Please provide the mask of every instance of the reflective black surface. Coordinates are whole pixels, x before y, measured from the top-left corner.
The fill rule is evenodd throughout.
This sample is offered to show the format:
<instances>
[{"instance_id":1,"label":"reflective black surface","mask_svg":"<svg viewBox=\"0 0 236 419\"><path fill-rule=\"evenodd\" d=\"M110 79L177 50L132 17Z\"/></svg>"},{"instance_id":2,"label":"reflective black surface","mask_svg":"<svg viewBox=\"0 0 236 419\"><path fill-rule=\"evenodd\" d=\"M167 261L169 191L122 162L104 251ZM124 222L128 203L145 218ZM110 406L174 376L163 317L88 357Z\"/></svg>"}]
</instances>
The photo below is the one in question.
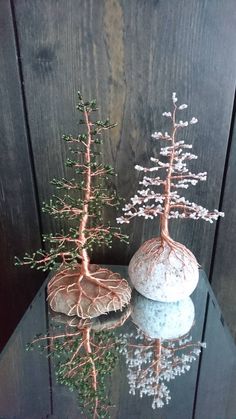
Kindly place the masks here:
<instances>
[{"instance_id":1,"label":"reflective black surface","mask_svg":"<svg viewBox=\"0 0 236 419\"><path fill-rule=\"evenodd\" d=\"M223 321L220 311L206 279L204 272L200 270L200 280L197 288L189 299L182 303L166 304L150 301L133 291L131 305L121 313L111 313L93 321L80 321L75 318L68 322L68 318L50 312L45 301L45 284L41 289L0 356L0 418L8 419L45 418L69 419L93 417L130 418L193 419L236 419L236 354L235 347ZM127 277L127 267L112 266L112 269ZM35 335L39 335L32 351L26 351L27 344L35 339ZM47 333L55 338L48 340L41 339ZM206 342L206 348L201 348L200 342ZM41 355L39 349L44 349Z\"/></svg>"}]
</instances>

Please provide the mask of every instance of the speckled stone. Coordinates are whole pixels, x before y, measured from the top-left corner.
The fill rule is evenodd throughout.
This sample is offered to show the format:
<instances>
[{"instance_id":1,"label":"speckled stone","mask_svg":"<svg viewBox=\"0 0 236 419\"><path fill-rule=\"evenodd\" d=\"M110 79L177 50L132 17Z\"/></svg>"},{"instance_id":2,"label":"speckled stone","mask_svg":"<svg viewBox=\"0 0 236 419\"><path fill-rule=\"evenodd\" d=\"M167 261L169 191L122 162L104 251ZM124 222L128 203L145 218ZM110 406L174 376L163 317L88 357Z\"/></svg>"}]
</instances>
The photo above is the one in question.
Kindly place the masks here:
<instances>
[{"instance_id":1,"label":"speckled stone","mask_svg":"<svg viewBox=\"0 0 236 419\"><path fill-rule=\"evenodd\" d=\"M197 285L199 277L198 264L193 254L183 245L176 242L177 248L171 248L166 242L161 249L161 242L159 238L155 238L147 241L141 246L131 259L129 266L129 275L132 283L135 289L144 296L153 300L165 302L174 302L185 298L193 292Z\"/></svg>"},{"instance_id":2,"label":"speckled stone","mask_svg":"<svg viewBox=\"0 0 236 419\"><path fill-rule=\"evenodd\" d=\"M180 301L171 303L165 303L151 300L144 297L135 290L132 299L132 309L131 316L134 322L148 337L158 339L173 339L178 338L188 333L193 325L195 314L194 305L190 297Z\"/></svg>"}]
</instances>

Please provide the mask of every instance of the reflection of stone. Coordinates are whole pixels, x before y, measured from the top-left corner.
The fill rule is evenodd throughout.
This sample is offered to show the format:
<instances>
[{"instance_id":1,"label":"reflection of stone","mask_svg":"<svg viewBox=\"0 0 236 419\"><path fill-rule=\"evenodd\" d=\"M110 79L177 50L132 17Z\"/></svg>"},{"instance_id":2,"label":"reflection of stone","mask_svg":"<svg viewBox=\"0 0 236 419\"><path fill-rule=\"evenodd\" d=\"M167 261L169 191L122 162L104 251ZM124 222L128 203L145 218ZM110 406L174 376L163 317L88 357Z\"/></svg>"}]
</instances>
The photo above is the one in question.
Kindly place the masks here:
<instances>
[{"instance_id":1,"label":"reflection of stone","mask_svg":"<svg viewBox=\"0 0 236 419\"><path fill-rule=\"evenodd\" d=\"M85 327L89 327L93 330L98 332L104 330L110 330L122 326L129 317L131 313L131 306L129 305L121 310L116 311L112 311L106 314L90 319L82 319L77 316L69 317L66 315L61 313L57 313L50 309L49 306L50 319L55 325L59 324L66 325L69 329L69 327L73 328L82 329Z\"/></svg>"},{"instance_id":2,"label":"reflection of stone","mask_svg":"<svg viewBox=\"0 0 236 419\"><path fill-rule=\"evenodd\" d=\"M131 316L134 322L145 334L147 336L151 338L166 339L171 339L178 338L188 333L192 326L193 325L195 312L193 303L190 297L180 301L171 303L166 303L150 300L144 297L136 291L134 291L132 299L132 311Z\"/></svg>"},{"instance_id":3,"label":"reflection of stone","mask_svg":"<svg viewBox=\"0 0 236 419\"><path fill-rule=\"evenodd\" d=\"M182 244L172 241L169 243L160 240L160 238L155 238L145 242L137 251L132 258L129 265L129 275L132 283L137 291L146 297L156 301L171 302L180 300L185 298L193 292L197 285L199 277L198 266L197 262L193 254Z\"/></svg>"}]
</instances>

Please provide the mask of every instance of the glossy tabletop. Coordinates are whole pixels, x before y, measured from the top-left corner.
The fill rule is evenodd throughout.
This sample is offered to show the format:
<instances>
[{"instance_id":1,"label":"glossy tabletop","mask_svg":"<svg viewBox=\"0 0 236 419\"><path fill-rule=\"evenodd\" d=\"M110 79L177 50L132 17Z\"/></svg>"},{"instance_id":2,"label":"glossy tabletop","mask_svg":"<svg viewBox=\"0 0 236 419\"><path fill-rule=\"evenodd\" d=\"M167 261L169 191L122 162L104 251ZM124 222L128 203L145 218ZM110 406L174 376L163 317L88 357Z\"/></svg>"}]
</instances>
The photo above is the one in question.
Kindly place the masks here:
<instances>
[{"instance_id":1,"label":"glossy tabletop","mask_svg":"<svg viewBox=\"0 0 236 419\"><path fill-rule=\"evenodd\" d=\"M56 316L48 309L45 296L47 280L43 285L25 314L0 356L0 419L36 419L53 418L57 419L96 418L144 419L148 418L173 419L236 419L236 350L204 272L200 270L200 277L198 287L186 302L171 304L153 302L133 292L130 306L121 313L111 313L96 320L93 324L74 318L70 327L65 316ZM37 341L33 351L26 351L27 344L48 334L52 337L66 334L66 338ZM111 266L112 270L127 278L127 266ZM81 346L73 360L74 372L70 362L80 344ZM90 351L86 338L89 334L91 341ZM65 363L69 367L69 371L61 368Z\"/></svg>"}]
</instances>

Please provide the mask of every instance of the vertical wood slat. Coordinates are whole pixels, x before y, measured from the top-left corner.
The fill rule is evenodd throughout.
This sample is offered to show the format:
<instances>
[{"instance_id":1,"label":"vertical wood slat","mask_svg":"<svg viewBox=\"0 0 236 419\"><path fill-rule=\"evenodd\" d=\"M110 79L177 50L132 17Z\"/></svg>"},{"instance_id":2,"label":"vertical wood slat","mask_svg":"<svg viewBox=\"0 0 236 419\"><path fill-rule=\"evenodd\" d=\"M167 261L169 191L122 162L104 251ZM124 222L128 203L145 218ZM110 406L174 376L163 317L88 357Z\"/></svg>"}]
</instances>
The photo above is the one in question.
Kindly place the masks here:
<instances>
[{"instance_id":1,"label":"vertical wood slat","mask_svg":"<svg viewBox=\"0 0 236 419\"><path fill-rule=\"evenodd\" d=\"M160 115L167 101L172 90L177 90L192 106L203 125L196 130L192 138L196 151L200 156L198 169L205 169L211 160L209 171L211 182L194 190L202 204L211 207L217 206L223 172L221 161L225 158L232 100L235 62L234 27L235 16L233 2L209 4L205 2L179 2L175 9L165 2L115 1L62 1L60 5L55 0L33 4L27 0L15 2L17 27L19 32L24 76L26 77L26 96L34 145L33 146L41 201L48 198L51 192L48 182L53 176L64 173L63 162L65 150L58 139L63 132L69 132L76 124L76 117L70 95L81 85L87 95L101 97L102 114L121 121L120 127L114 134L112 143L106 146L104 159L113 162L120 176L114 183L121 195L127 197L135 192L138 179L132 165L138 162L145 164L153 153L149 134L159 126ZM1 116L1 135L8 142L2 141L4 160L2 167L2 236L4 245L1 254L4 280L1 284L1 294L6 294L10 315L8 323L4 322L3 328L12 328L33 294L31 287L37 287L36 282L28 283L29 271L15 270L12 266L13 255L39 246L38 228L36 212L25 131L21 126L24 119L15 57L16 53L9 4L5 2L2 6L1 43L1 87L2 109L6 110ZM191 247L206 268L209 264L215 228L199 223L182 223L173 225L173 235ZM119 246L104 254L104 260L127 261L142 241L154 234L153 223L144 223L140 220L130 227L131 245L127 250ZM44 219L44 230L50 230L53 226L49 220ZM18 137L23 137L24 145L19 144ZM231 62L227 58L228 50L231 50ZM16 285L21 298L14 291ZM226 238L232 237L232 228ZM15 155L16 162L8 157ZM19 279L24 275L25 283ZM206 238L204 247L202 237ZM17 226L12 221L17 219ZM2 303L3 314L5 309Z\"/></svg>"},{"instance_id":2,"label":"vertical wood slat","mask_svg":"<svg viewBox=\"0 0 236 419\"><path fill-rule=\"evenodd\" d=\"M236 98L232 119L232 125L229 149L227 170L225 180L222 201L222 209L225 213L225 218L220 220L217 233L214 260L212 272L212 286L222 309L225 319L235 339L236 339L236 300L235 296L236 284L236 271L235 267L236 251L236 204L236 185L235 181L236 177L236 118L235 114L236 106Z\"/></svg>"},{"instance_id":3,"label":"vertical wood slat","mask_svg":"<svg viewBox=\"0 0 236 419\"><path fill-rule=\"evenodd\" d=\"M18 74L14 33L10 4L8 1L1 2L0 25L0 105L1 109L0 118L0 152L1 156L0 179L0 232L1 240L0 263L1 267L0 284L0 314L1 322L0 349L11 334L40 285L40 275L34 274L27 269L14 268L14 255L22 255L26 249L32 250L40 246L40 241L38 220L31 169L24 119L19 74Z\"/></svg>"},{"instance_id":4,"label":"vertical wood slat","mask_svg":"<svg viewBox=\"0 0 236 419\"><path fill-rule=\"evenodd\" d=\"M48 199L55 190L48 184L51 178L65 175L64 161L66 150L60 139L63 133L77 133L78 114L73 110L78 86L89 97L97 97L101 109L100 114L118 121L119 127L111 133L111 141L104 146L104 159L114 165L119 177L112 182L120 195L127 199L134 194L138 185L138 176L134 168L135 163L148 164L150 157L158 152L150 138L152 132L162 126L161 113L169 107L171 92L176 90L180 100L191 104L185 117L198 116L200 123L185 134L194 146L194 152L199 155L199 161L190 169L198 171L209 170L209 181L192 189L188 197L208 208L218 208L227 142L233 98L234 72L236 61L236 54L234 42L235 30L234 1L230 0L226 3L190 0L182 0L176 3L163 1L81 0L44 0L32 3L28 0L15 0L16 18L22 55L22 64L32 137L40 202ZM200 263L208 270L211 256L215 227L206 223L180 220L171 224L173 237L189 246L197 256ZM112 250L99 255L99 262L127 263L142 241L158 234L158 224L137 219L126 229L130 236L130 245L127 249L123 245L115 244ZM44 216L43 225L45 232L56 228L55 222ZM228 61L228 51L232 52Z\"/></svg>"}]
</instances>

